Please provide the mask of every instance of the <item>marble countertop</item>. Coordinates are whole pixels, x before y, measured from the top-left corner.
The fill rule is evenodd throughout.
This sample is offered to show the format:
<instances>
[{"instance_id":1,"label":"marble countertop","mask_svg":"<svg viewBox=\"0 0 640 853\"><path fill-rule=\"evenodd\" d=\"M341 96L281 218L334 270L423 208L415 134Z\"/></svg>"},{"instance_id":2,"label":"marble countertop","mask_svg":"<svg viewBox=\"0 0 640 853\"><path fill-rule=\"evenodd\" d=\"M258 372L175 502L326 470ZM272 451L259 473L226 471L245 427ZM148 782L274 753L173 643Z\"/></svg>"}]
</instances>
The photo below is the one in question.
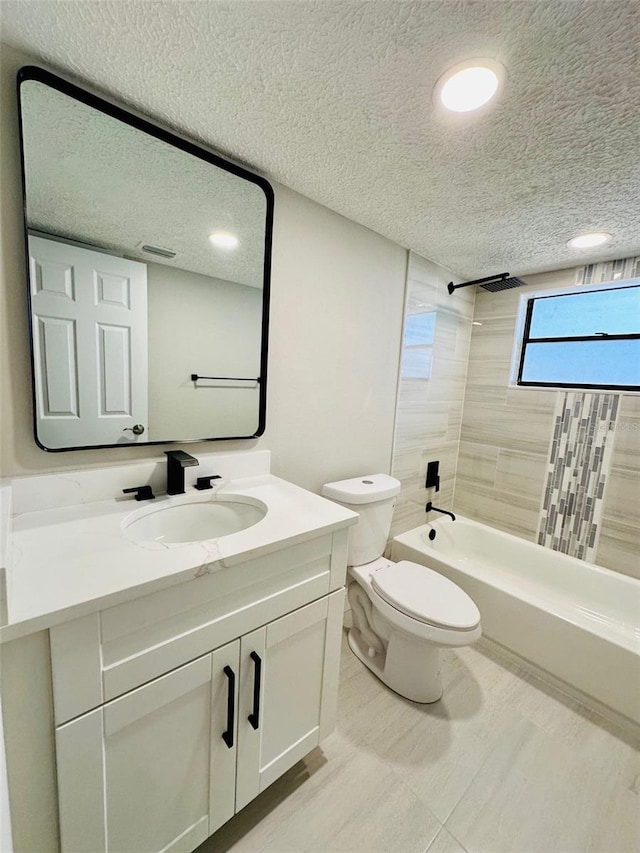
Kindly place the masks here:
<instances>
[{"instance_id":1,"label":"marble countertop","mask_svg":"<svg viewBox=\"0 0 640 853\"><path fill-rule=\"evenodd\" d=\"M129 499L110 499L13 514L6 558L6 607L0 627L0 643L149 593L354 524L359 516L349 510L270 474L262 474L225 483L215 490L220 499L226 495L243 495L268 507L265 518L245 530L205 542L181 544L135 543L122 532L121 523L126 516L146 505ZM153 503L154 509L184 500L184 496L159 496Z\"/></svg>"}]
</instances>

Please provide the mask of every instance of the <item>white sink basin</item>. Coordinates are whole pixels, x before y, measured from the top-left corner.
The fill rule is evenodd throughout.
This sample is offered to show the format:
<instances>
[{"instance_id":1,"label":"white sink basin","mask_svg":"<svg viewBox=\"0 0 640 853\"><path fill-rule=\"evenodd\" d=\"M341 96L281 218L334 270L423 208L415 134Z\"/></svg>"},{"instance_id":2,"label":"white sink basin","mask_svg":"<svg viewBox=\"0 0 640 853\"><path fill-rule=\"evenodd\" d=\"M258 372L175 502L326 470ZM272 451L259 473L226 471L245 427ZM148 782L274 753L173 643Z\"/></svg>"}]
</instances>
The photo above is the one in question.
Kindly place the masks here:
<instances>
[{"instance_id":1,"label":"white sink basin","mask_svg":"<svg viewBox=\"0 0 640 853\"><path fill-rule=\"evenodd\" d=\"M168 505L148 507L129 514L122 522L123 533L135 542L142 543L154 542L172 544L191 543L215 539L244 530L254 525L265 517L267 509L265 505L253 499L244 497L229 496L225 498L213 498L204 499L196 497Z\"/></svg>"}]
</instances>

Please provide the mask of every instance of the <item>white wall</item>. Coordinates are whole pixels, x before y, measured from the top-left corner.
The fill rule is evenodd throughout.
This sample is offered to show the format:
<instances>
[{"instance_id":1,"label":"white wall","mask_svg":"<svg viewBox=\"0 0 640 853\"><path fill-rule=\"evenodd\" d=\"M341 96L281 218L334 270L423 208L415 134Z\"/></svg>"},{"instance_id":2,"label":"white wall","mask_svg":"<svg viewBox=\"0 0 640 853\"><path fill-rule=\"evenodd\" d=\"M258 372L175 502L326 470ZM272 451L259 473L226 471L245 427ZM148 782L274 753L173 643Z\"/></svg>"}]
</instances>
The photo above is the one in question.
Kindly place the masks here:
<instances>
[{"instance_id":1,"label":"white wall","mask_svg":"<svg viewBox=\"0 0 640 853\"><path fill-rule=\"evenodd\" d=\"M405 250L376 234L283 187L276 185L267 420L267 430L261 440L190 445L189 451L259 447L272 450L274 473L316 490L325 480L375 470L388 471L390 466L406 257ZM33 441L27 327L15 79L16 69L32 59L3 46L1 87L3 123L1 210L2 214L0 276L1 299L0 370L2 409L0 416L0 476L14 476L130 462L134 459L161 457L162 447L45 453Z\"/></svg>"},{"instance_id":2,"label":"white wall","mask_svg":"<svg viewBox=\"0 0 640 853\"><path fill-rule=\"evenodd\" d=\"M149 425L148 440L161 441L176 436L196 439L211 435L253 435L258 428L259 384L224 387L203 381L194 384L189 377L194 372L205 375L255 377L260 376L260 349L263 291L259 289L202 275L162 264L147 263L148 304L148 357Z\"/></svg>"},{"instance_id":3,"label":"white wall","mask_svg":"<svg viewBox=\"0 0 640 853\"><path fill-rule=\"evenodd\" d=\"M8 779L6 769L6 762L4 738L4 729L2 719L2 706L0 702L0 850L3 853L12 853L13 849L11 821L10 816L9 802Z\"/></svg>"},{"instance_id":4,"label":"white wall","mask_svg":"<svg viewBox=\"0 0 640 853\"><path fill-rule=\"evenodd\" d=\"M316 491L327 480L390 469L394 423L395 398L400 347L406 252L379 236L282 187L277 192L271 313L272 327L269 362L270 372L265 445L272 450L274 472Z\"/></svg>"}]
</instances>

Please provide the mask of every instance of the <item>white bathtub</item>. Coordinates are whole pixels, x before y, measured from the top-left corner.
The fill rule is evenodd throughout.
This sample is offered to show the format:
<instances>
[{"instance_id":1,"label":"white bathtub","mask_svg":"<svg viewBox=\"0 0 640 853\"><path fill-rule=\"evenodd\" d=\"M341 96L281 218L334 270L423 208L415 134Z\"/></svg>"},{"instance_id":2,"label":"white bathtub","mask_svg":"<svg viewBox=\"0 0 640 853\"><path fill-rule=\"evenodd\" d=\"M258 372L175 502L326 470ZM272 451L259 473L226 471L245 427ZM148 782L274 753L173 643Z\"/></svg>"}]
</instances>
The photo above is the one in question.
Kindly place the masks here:
<instances>
[{"instance_id":1,"label":"white bathtub","mask_svg":"<svg viewBox=\"0 0 640 853\"><path fill-rule=\"evenodd\" d=\"M618 714L640 725L640 581L559 553L457 515L456 521L442 518L395 537L392 544L392 560L406 559L431 567L454 581L474 599L481 613L483 634ZM429 530L436 530L435 540L429 541Z\"/></svg>"}]
</instances>

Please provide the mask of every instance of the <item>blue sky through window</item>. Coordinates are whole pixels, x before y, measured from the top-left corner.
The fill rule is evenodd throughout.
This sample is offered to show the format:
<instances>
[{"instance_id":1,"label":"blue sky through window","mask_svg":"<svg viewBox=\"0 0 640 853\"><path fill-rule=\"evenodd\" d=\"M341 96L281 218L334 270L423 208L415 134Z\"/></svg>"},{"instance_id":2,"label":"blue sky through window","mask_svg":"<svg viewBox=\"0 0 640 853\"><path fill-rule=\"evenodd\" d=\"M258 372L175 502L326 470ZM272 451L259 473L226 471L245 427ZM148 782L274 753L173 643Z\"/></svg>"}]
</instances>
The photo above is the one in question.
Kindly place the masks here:
<instances>
[{"instance_id":1,"label":"blue sky through window","mask_svg":"<svg viewBox=\"0 0 640 853\"><path fill-rule=\"evenodd\" d=\"M534 298L528 339L526 343L519 382L529 384L554 384L558 385L627 388L640 386L640 285ZM620 340L608 340L606 335L639 335L635 338ZM566 338L557 342L536 342L537 338ZM594 340L570 340L581 336L599 336Z\"/></svg>"},{"instance_id":2,"label":"blue sky through window","mask_svg":"<svg viewBox=\"0 0 640 853\"><path fill-rule=\"evenodd\" d=\"M593 335L599 332L605 332L609 334L627 334L640 333L640 286L555 296L535 299L530 332L530 338L547 337L563 337Z\"/></svg>"},{"instance_id":3,"label":"blue sky through window","mask_svg":"<svg viewBox=\"0 0 640 853\"><path fill-rule=\"evenodd\" d=\"M630 340L565 342L555 343L530 343L527 348L521 380L527 382L554 382L564 384L607 386L612 385L630 386L640 384L640 339Z\"/></svg>"}]
</instances>

